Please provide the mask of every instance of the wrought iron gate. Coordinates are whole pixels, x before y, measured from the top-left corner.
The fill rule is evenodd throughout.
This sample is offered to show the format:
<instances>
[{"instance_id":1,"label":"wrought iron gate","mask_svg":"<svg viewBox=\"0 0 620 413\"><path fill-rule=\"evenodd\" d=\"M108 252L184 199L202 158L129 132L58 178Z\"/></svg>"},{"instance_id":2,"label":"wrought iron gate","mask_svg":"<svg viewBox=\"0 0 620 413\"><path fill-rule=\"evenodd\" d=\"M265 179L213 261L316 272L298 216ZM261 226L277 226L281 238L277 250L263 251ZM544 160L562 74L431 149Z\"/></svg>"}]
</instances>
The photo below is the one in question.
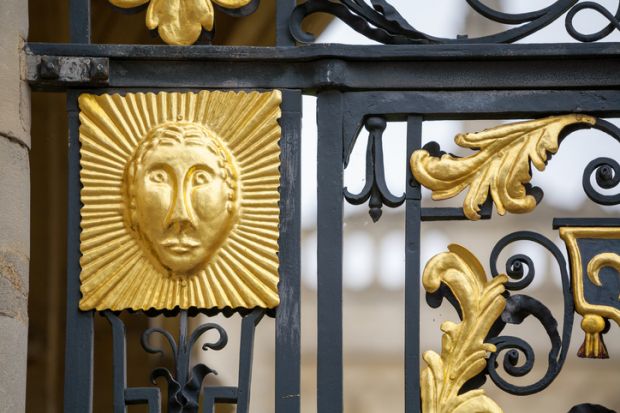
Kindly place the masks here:
<instances>
[{"instance_id":1,"label":"wrought iron gate","mask_svg":"<svg viewBox=\"0 0 620 413\"><path fill-rule=\"evenodd\" d=\"M494 208L499 214L531 212L542 199L542 190L531 186L531 165L542 171L565 137L578 129L595 128L620 141L620 130L608 120L620 115L620 44L595 43L619 27L620 10L615 15L593 2L559 0L538 12L505 14L474 0L468 6L488 19L514 26L498 34L477 38L440 39L414 29L386 0L309 0L297 6L295 0L278 0L275 24L278 46L265 48L191 45L214 26L211 0L184 1L185 9L172 7L179 2L110 0L116 7L129 8L148 4L147 25L172 46L90 44L90 0L72 0L71 5L71 44L27 44L28 78L34 90L66 91L69 122L69 170L67 330L65 377L65 412L91 412L93 396L93 319L99 313L109 320L113 333L115 413L132 404L147 404L150 412L213 412L217 403L235 404L238 412L249 411L254 334L263 317L275 317L275 412L300 412L300 143L302 93L318 96L318 271L317 392L319 413L343 411L342 281L343 203L368 204L371 217L377 222L384 207L406 206L405 363L405 412L498 412L502 409L478 388L487 376L502 390L520 396L542 391L559 375L568 352L575 310L586 335L579 355L594 358L608 357L602 336L610 327L610 320L620 324L620 218L558 218L551 222L567 245L567 255L545 236L524 230L508 234L491 249L491 274L487 274L466 246L453 245L426 263L420 263L420 230L424 222L490 219ZM167 380L167 406L163 406L159 387L131 388L126 383L125 326L117 314L129 311L180 318L179 338L156 326L144 332L142 342L145 352L162 352L150 339L159 334L174 353L175 370L156 369L151 377ZM239 381L231 387L202 385L211 367L190 364L190 352L203 333L213 332L218 338L204 343L203 349L221 350L230 338L221 326L208 322L189 332L188 317L223 313L240 315ZM534 261L521 253L510 258L503 272L496 261L503 248L519 239L539 243L555 257L561 270L564 309L562 329L544 303L520 292L534 280ZM458 135L455 142L476 152L464 158L446 154L433 142L423 145L422 126L426 120L520 119L483 132ZM539 381L521 387L498 375L499 363L509 377L525 376L534 366L533 350L525 340L501 334L506 324L518 324L531 315L542 324L551 342L547 372ZM314 41L300 28L304 17L315 12L329 13L383 46L297 45ZM388 122L407 121L408 176L404 195L392 194L385 183L382 136ZM460 322L443 324L442 354L420 351L420 284L434 306L446 297L459 312ZM592 202L617 206L620 166L616 158L597 158L583 172L583 188ZM358 195L344 190L343 173L361 130L368 130L366 185ZM567 32L582 44L510 45L565 15ZM581 34L572 23L576 14L587 8L600 12L611 23L596 34ZM436 200L467 192L463 207L421 206L421 186L431 189ZM239 16L254 12L259 0L213 0L220 10ZM599 407L582 405L574 411L609 411Z\"/></svg>"}]
</instances>

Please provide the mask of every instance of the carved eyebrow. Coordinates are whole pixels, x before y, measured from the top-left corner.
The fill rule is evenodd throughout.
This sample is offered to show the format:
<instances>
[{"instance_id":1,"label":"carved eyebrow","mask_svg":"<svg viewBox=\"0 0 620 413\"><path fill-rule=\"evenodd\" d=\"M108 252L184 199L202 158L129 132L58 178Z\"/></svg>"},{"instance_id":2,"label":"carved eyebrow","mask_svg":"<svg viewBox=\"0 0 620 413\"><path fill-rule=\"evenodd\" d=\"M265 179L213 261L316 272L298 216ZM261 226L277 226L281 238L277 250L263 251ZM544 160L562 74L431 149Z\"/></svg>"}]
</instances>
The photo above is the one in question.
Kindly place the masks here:
<instances>
[{"instance_id":1,"label":"carved eyebrow","mask_svg":"<svg viewBox=\"0 0 620 413\"><path fill-rule=\"evenodd\" d=\"M212 175L216 175L216 171L210 166L206 164L202 163L198 164L194 164L191 168L191 174L195 173L197 171L205 171Z\"/></svg>"},{"instance_id":2,"label":"carved eyebrow","mask_svg":"<svg viewBox=\"0 0 620 413\"><path fill-rule=\"evenodd\" d=\"M217 148L214 143L210 140L205 140L203 136L201 135L195 137L193 136L188 137L187 134L184 143L189 146L202 146L206 147L209 151L215 155L219 155Z\"/></svg>"},{"instance_id":3,"label":"carved eyebrow","mask_svg":"<svg viewBox=\"0 0 620 413\"><path fill-rule=\"evenodd\" d=\"M161 145L171 146L176 144L178 143L178 139L175 139L175 137L169 136L164 136L160 138L158 144Z\"/></svg>"},{"instance_id":4,"label":"carved eyebrow","mask_svg":"<svg viewBox=\"0 0 620 413\"><path fill-rule=\"evenodd\" d=\"M200 135L188 136L186 135L184 142L189 145L200 145L200 146L204 145L204 143L203 139Z\"/></svg>"}]
</instances>

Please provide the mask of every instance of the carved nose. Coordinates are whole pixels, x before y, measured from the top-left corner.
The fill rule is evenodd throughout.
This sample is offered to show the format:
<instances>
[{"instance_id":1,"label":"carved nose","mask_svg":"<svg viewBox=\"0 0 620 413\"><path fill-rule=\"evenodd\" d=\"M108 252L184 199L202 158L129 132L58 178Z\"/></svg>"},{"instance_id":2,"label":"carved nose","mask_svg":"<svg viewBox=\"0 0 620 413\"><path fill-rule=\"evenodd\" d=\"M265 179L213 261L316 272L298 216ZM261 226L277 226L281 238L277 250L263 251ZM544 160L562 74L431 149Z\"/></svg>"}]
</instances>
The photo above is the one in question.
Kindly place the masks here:
<instances>
[{"instance_id":1,"label":"carved nose","mask_svg":"<svg viewBox=\"0 0 620 413\"><path fill-rule=\"evenodd\" d=\"M177 224L192 223L191 217L191 213L188 208L183 191L175 191L176 193L174 198L172 207L168 216L168 220L167 224L170 226Z\"/></svg>"}]
</instances>

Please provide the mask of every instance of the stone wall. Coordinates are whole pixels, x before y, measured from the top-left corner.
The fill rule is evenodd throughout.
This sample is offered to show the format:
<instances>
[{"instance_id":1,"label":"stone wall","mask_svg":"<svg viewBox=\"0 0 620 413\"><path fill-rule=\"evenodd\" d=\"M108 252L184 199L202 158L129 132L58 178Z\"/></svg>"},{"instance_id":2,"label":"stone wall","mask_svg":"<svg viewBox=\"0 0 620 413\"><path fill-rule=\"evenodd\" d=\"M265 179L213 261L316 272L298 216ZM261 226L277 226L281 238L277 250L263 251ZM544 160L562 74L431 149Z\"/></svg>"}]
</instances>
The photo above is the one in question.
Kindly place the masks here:
<instances>
[{"instance_id":1,"label":"stone wall","mask_svg":"<svg viewBox=\"0 0 620 413\"><path fill-rule=\"evenodd\" d=\"M26 366L28 323L27 305L30 231L30 178L29 174L30 116L29 89L27 84L21 81L21 50L28 30L28 2L23 0L3 0L0 9L0 26L3 30L0 39L0 222L0 412L18 413L25 411Z\"/></svg>"}]
</instances>

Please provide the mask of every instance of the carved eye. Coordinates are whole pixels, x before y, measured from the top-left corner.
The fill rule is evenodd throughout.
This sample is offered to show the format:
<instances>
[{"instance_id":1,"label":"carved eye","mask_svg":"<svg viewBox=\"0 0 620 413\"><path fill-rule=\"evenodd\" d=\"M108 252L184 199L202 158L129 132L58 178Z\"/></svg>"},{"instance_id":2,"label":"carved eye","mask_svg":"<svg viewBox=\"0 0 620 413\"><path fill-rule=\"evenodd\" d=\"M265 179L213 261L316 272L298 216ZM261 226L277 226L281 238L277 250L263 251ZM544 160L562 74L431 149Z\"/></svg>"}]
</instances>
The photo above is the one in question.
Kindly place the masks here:
<instances>
[{"instance_id":1,"label":"carved eye","mask_svg":"<svg viewBox=\"0 0 620 413\"><path fill-rule=\"evenodd\" d=\"M205 171L203 171L199 170L194 173L192 179L192 185L195 186L199 186L207 184L211 181L211 176Z\"/></svg>"},{"instance_id":2,"label":"carved eye","mask_svg":"<svg viewBox=\"0 0 620 413\"><path fill-rule=\"evenodd\" d=\"M168 175L165 171L161 169L151 171L148 175L148 179L152 182L160 184L167 183L168 181Z\"/></svg>"}]
</instances>

